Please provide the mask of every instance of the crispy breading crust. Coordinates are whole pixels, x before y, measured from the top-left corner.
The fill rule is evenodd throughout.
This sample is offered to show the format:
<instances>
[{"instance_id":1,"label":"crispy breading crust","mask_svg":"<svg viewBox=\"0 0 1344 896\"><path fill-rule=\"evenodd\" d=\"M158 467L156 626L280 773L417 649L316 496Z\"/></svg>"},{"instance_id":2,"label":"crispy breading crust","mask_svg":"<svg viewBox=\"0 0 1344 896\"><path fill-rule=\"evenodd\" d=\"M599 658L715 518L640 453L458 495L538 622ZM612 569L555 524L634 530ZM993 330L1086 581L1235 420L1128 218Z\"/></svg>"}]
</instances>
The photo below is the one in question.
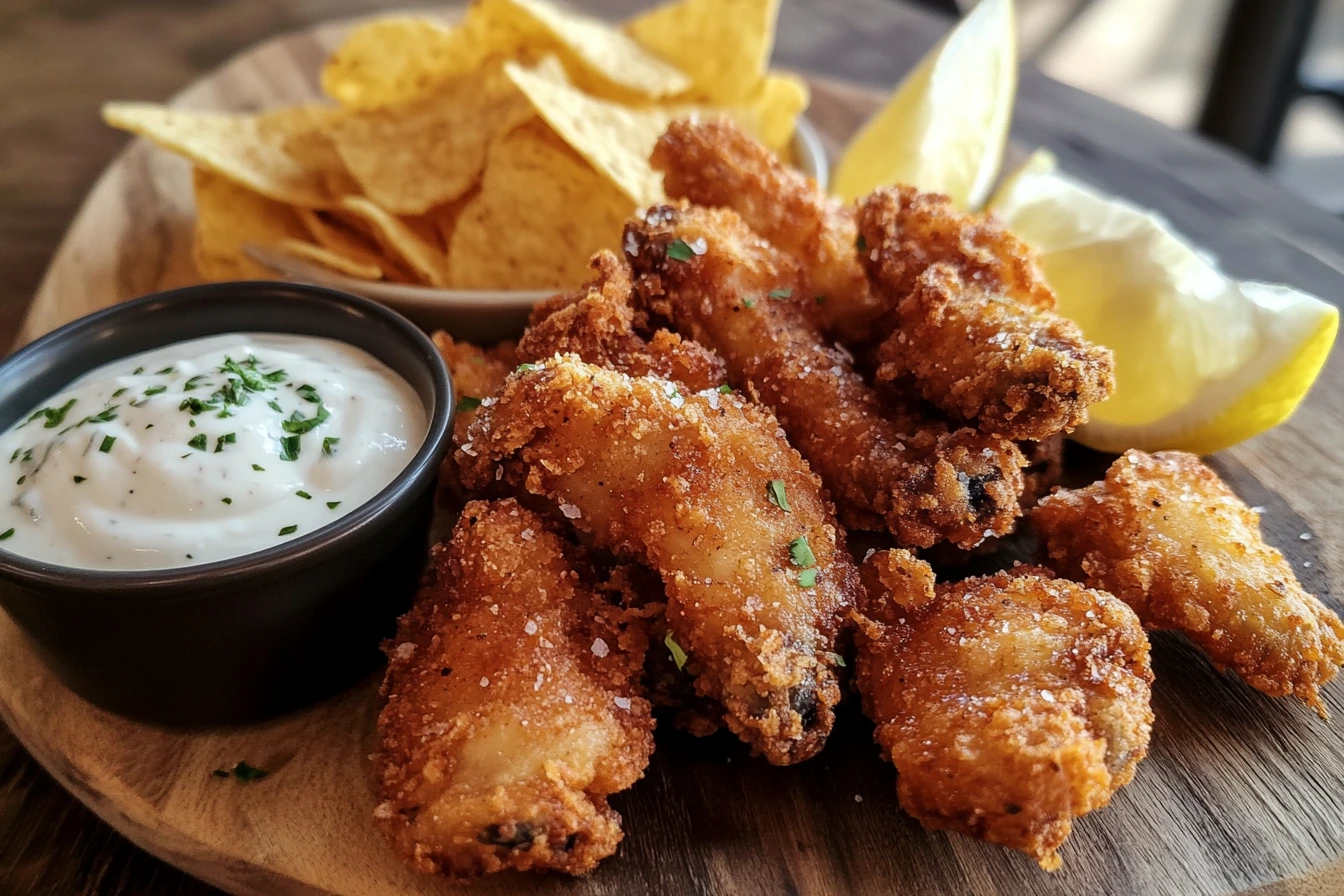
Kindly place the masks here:
<instances>
[{"instance_id":1,"label":"crispy breading crust","mask_svg":"<svg viewBox=\"0 0 1344 896\"><path fill-rule=\"evenodd\" d=\"M943 198L903 188L878 190L861 202L858 223L869 252L864 256L869 272L892 304L894 330L878 351L878 379L911 381L922 396L949 414L974 423L986 433L1017 440L1042 440L1086 423L1088 405L1107 398L1114 389L1114 361L1110 350L1088 343L1075 323L1053 312L1054 298L1038 271L1032 250L1003 229L992 217L960 214Z\"/></svg>"},{"instance_id":2,"label":"crispy breading crust","mask_svg":"<svg viewBox=\"0 0 1344 896\"><path fill-rule=\"evenodd\" d=\"M1172 451L1149 454L1131 449L1112 465L1104 480L1074 491L1059 491L1041 501L1031 517L1051 564L1060 574L1110 591L1128 603L1149 628L1183 631L1220 668L1231 668L1252 686L1272 696L1294 695L1325 718L1327 710L1318 692L1344 662L1344 625L1336 614L1303 589L1282 553L1262 541L1258 517L1196 455Z\"/></svg>"},{"instance_id":3,"label":"crispy breading crust","mask_svg":"<svg viewBox=\"0 0 1344 896\"><path fill-rule=\"evenodd\" d=\"M453 444L460 445L479 409L466 399L490 400L502 388L508 374L519 365L515 345L511 340L486 349L464 341L458 341L445 331L435 331L432 340L449 369L457 405L453 421ZM484 495L470 495L461 482L457 463L450 452L441 465L436 494L436 503L444 513L437 515L431 536L432 541L447 536L447 531L439 531L439 526L451 524L447 520L454 517L468 499Z\"/></svg>"},{"instance_id":4,"label":"crispy breading crust","mask_svg":"<svg viewBox=\"0 0 1344 896\"><path fill-rule=\"evenodd\" d=\"M863 565L867 596L857 636L857 680L867 714L877 724L875 739L898 770L897 790L902 807L927 827L953 830L1025 852L1050 871L1061 866L1057 851L1071 831L1073 819L1105 805L1117 789L1130 781L1147 748L1151 729L1149 644L1136 615L1119 600L1030 567L931 588L932 571L902 550L876 554Z\"/></svg>"},{"instance_id":5,"label":"crispy breading crust","mask_svg":"<svg viewBox=\"0 0 1344 896\"><path fill-rule=\"evenodd\" d=\"M594 255L590 263L597 276L576 296L560 296L534 308L532 322L518 343L518 354L525 362L545 359L557 354L574 353L587 363L609 367L633 376L654 375L678 382L692 392L717 387L728 379L723 361L711 351L668 330L658 329L645 338L640 331L650 329L633 307L630 268L618 255L605 250Z\"/></svg>"},{"instance_id":6,"label":"crispy breading crust","mask_svg":"<svg viewBox=\"0 0 1344 896\"><path fill-rule=\"evenodd\" d=\"M884 408L875 391L855 372L851 356L828 345L804 311L797 264L754 234L731 209L659 206L627 224L623 243L635 274L635 293L651 310L672 320L678 328L721 353L733 380L773 410L792 441L823 480L840 507L842 520L852 528L889 529L901 544L925 547L944 540L968 546L1010 530L1018 514L1024 459L1014 444L966 428L955 431L908 408ZM699 251L680 258L671 253L679 241Z\"/></svg>"},{"instance_id":7,"label":"crispy breading crust","mask_svg":"<svg viewBox=\"0 0 1344 896\"><path fill-rule=\"evenodd\" d=\"M669 196L688 200L698 205L733 209L753 230L801 262L806 276L806 309L823 330L849 342L860 343L873 339L872 323L885 311L885 303L873 292L856 253L857 227L853 210L819 188L816 183L782 161L766 147L748 135L729 119L702 121L680 120L672 123L656 145L650 163L664 174L664 187Z\"/></svg>"},{"instance_id":8,"label":"crispy breading crust","mask_svg":"<svg viewBox=\"0 0 1344 896\"><path fill-rule=\"evenodd\" d=\"M642 620L600 600L580 572L590 574L582 550L564 542L553 523L510 500L468 503L448 545L436 545L424 587L388 645L389 664L381 691L386 703L378 719L378 746L373 758L380 801L373 818L399 856L419 871L463 878L504 870L555 870L582 875L612 853L621 839L620 816L607 805L606 796L628 788L642 776L653 748L653 721L639 684L648 635Z\"/></svg>"},{"instance_id":9,"label":"crispy breading crust","mask_svg":"<svg viewBox=\"0 0 1344 896\"><path fill-rule=\"evenodd\" d=\"M494 480L498 469L506 481L550 500L599 545L640 560L660 574L667 592L667 619L685 652L699 692L723 703L727 726L774 764L789 764L819 752L833 723L832 708L839 698L834 653L837 631L857 592L857 574L831 507L817 480L766 411L715 391L683 396L669 380L630 377L565 355L513 375L498 403L482 411L457 457L468 485ZM790 543L804 536L815 559L815 584L807 584ZM769 502L767 488L771 479L783 482L791 512Z\"/></svg>"}]
</instances>

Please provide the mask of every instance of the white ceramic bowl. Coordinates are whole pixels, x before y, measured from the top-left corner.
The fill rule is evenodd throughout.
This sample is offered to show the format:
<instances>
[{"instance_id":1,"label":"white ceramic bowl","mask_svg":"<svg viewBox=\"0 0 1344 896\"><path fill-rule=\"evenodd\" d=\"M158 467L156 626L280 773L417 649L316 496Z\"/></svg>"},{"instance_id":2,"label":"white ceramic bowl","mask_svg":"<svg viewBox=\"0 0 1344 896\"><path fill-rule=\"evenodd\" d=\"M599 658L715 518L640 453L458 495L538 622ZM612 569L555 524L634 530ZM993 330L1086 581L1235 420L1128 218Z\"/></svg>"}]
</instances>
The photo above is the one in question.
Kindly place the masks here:
<instances>
[{"instance_id":1,"label":"white ceramic bowl","mask_svg":"<svg viewBox=\"0 0 1344 896\"><path fill-rule=\"evenodd\" d=\"M458 290L361 280L344 276L313 263L304 262L261 247L249 246L246 251L255 260L291 280L326 286L372 299L395 309L425 329L447 329L457 337L481 343L489 343L517 335L525 324L528 314L535 303L554 294L557 290ZM819 133L806 117L799 117L795 131L793 151L799 169L814 179L824 189L828 183L829 167L825 149Z\"/></svg>"}]
</instances>

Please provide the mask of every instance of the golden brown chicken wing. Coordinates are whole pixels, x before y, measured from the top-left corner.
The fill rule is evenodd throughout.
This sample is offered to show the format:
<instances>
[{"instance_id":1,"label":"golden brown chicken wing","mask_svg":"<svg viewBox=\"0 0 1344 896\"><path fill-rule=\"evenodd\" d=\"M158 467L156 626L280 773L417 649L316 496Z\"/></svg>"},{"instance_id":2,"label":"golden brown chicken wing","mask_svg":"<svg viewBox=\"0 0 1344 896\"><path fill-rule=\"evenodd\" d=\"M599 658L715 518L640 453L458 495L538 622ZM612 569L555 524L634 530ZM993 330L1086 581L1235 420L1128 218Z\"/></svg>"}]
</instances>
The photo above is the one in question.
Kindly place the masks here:
<instances>
[{"instance_id":1,"label":"golden brown chicken wing","mask_svg":"<svg viewBox=\"0 0 1344 896\"><path fill-rule=\"evenodd\" d=\"M716 390L687 395L668 379L628 376L565 356L528 366L513 375L498 402L482 411L457 455L468 485L494 480L499 470L505 481L546 498L599 545L640 560L660 574L667 593L667 618L700 693L721 702L731 730L777 765L801 761L820 751L833 722L832 707L839 698L834 650L835 635L857 592L857 574L821 485L766 411Z\"/></svg>"},{"instance_id":2,"label":"golden brown chicken wing","mask_svg":"<svg viewBox=\"0 0 1344 896\"><path fill-rule=\"evenodd\" d=\"M727 361L730 377L774 411L791 440L820 475L840 507L842 520L852 528L889 529L901 544L924 547L944 540L968 546L1010 530L1019 511L1024 459L1014 444L967 429L954 431L908 407L883 406L875 392L854 370L853 361L843 350L828 346L797 300L802 277L796 263L756 235L730 209L662 206L627 224L624 241L640 300L694 339L715 349Z\"/></svg>"},{"instance_id":3,"label":"golden brown chicken wing","mask_svg":"<svg viewBox=\"0 0 1344 896\"><path fill-rule=\"evenodd\" d=\"M553 523L510 500L468 503L449 544L435 546L426 583L386 648L390 659L381 694L387 699L378 721L378 746L373 758L380 801L373 816L400 857L418 870L461 878L507 869L584 873L613 852L621 839L620 818L605 799L641 778L653 748L651 711L638 686L648 637L642 622L596 596L582 551L564 541Z\"/></svg>"},{"instance_id":4,"label":"golden brown chicken wing","mask_svg":"<svg viewBox=\"0 0 1344 896\"><path fill-rule=\"evenodd\" d=\"M1294 695L1324 717L1327 711L1318 691L1344 663L1344 625L1336 614L1302 588L1283 554L1263 542L1258 517L1195 455L1172 451L1153 454L1130 450L1112 465L1104 480L1074 491L1059 491L1041 501L1031 517L1052 566L1061 574L1110 591L1133 607L1148 628L1183 631L1219 668L1231 668L1251 685L1271 696Z\"/></svg>"},{"instance_id":5,"label":"golden brown chicken wing","mask_svg":"<svg viewBox=\"0 0 1344 896\"><path fill-rule=\"evenodd\" d=\"M1106 804L1117 789L1130 781L1146 751L1151 730L1149 644L1135 614L1119 600L1029 567L934 587L931 569L902 550L875 554L862 567L867 594L857 635L857 680L867 714L877 724L875 739L898 770L897 789L902 807L927 827L953 830L1025 852L1050 871L1061 865L1056 852L1070 833L1074 819Z\"/></svg>"}]
</instances>

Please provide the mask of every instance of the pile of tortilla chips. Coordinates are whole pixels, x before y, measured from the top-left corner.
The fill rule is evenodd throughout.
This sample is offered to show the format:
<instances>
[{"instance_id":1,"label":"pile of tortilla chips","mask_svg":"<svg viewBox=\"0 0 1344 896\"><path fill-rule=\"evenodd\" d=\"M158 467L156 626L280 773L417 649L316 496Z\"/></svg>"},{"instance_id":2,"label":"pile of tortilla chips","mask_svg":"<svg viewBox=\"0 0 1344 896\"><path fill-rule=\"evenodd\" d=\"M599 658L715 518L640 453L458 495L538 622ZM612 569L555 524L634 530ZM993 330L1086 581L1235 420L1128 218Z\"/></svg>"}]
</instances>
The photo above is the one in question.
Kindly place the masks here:
<instances>
[{"instance_id":1,"label":"pile of tortilla chips","mask_svg":"<svg viewBox=\"0 0 1344 896\"><path fill-rule=\"evenodd\" d=\"M272 248L356 278L468 289L548 289L581 283L592 251L617 246L622 222L636 209L663 200L661 178L648 164L653 144L672 119L689 115L730 115L778 151L786 149L808 97L806 85L793 75L768 71L779 0L676 0L616 28L539 0L476 0L459 24L449 26L427 18L383 18L357 27L323 67L320 83L333 104L278 109L246 115L177 110L143 103L109 103L102 112L107 123L146 138L192 161L198 214L194 244L196 266L206 279L235 279L268 275L243 252L248 244Z\"/></svg>"}]
</instances>

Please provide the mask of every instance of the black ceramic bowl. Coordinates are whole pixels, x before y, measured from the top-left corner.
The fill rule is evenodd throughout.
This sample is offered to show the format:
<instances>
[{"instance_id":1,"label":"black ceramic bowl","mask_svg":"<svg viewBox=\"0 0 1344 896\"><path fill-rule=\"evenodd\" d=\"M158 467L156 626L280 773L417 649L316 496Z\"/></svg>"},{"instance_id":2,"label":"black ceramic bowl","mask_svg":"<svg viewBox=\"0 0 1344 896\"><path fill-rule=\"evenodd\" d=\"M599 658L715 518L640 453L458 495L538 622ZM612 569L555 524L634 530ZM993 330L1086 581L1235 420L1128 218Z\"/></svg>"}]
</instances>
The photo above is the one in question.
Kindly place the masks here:
<instances>
[{"instance_id":1,"label":"black ceramic bowl","mask_svg":"<svg viewBox=\"0 0 1344 896\"><path fill-rule=\"evenodd\" d=\"M422 571L437 474L448 446L454 401L447 369L428 337L398 314L366 300L324 288L279 282L238 282L191 287L148 296L89 315L38 340L0 363L0 431L88 370L128 355L184 340L231 332L274 332L332 338L364 349L405 378L422 400L430 423L423 446L396 479L368 503L321 529L277 547L225 561L177 569L107 572L56 566L0 550L0 604L27 633L49 665L72 690L99 706L133 718L181 726L250 721L300 706L348 685L373 668L379 640L392 632L395 617L405 609Z\"/></svg>"}]
</instances>

